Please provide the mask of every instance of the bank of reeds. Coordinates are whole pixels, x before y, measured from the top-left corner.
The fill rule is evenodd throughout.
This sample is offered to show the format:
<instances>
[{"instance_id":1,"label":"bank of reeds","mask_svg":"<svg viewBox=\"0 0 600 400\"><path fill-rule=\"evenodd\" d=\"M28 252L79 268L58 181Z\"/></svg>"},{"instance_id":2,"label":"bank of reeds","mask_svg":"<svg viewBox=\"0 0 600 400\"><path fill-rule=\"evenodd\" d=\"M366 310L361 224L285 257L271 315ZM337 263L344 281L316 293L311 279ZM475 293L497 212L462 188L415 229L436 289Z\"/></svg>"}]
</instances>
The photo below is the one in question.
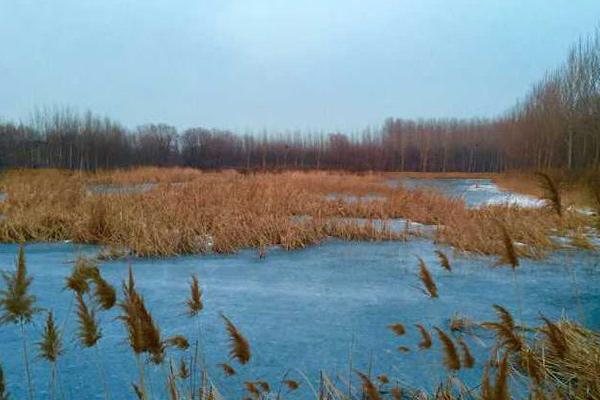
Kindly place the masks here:
<instances>
[{"instance_id":1,"label":"bank of reeds","mask_svg":"<svg viewBox=\"0 0 600 400\"><path fill-rule=\"evenodd\" d=\"M390 240L407 239L411 232L392 231L386 222L396 218L437 226L436 239L459 250L487 254L502 254L502 238L496 229L500 220L518 245L520 256L539 257L557 246L549 236L576 231L582 233L589 222L588 218L566 208L560 217L546 209L529 209L501 206L490 206L469 210L461 199L449 199L432 190L411 191L387 186L385 175L313 172L300 172L241 174L234 171L214 172L180 169L141 168L128 171L118 171L87 174L53 170L39 171L10 171L1 178L7 198L0 203L0 242L53 241L71 240L82 243L100 244L106 247L108 256L129 253L140 256L165 256L208 252L229 253L248 247L280 246L289 250L305 247L331 237L347 240ZM127 190L92 190L98 185L116 185ZM156 185L142 188L134 185L151 182Z\"/></svg>"}]
</instances>

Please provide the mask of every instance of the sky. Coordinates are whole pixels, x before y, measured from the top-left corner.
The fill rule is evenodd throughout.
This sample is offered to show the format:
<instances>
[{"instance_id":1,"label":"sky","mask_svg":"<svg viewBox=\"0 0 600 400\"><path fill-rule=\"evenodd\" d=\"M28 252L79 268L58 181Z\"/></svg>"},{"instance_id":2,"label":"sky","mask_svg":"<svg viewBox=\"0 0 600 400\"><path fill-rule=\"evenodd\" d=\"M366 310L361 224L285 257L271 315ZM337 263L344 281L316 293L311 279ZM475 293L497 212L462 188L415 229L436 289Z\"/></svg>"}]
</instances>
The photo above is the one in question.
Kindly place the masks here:
<instances>
[{"instance_id":1,"label":"sky","mask_svg":"<svg viewBox=\"0 0 600 400\"><path fill-rule=\"evenodd\" d=\"M228 129L240 132L291 130L353 131L381 124L385 118L493 117L513 106L544 73L562 63L571 44L580 36L590 33L600 24L600 0L361 0L134 0L0 0L0 120L27 121L35 108L64 107L106 115L131 127L146 123L168 123L181 129L193 126Z\"/></svg>"}]
</instances>

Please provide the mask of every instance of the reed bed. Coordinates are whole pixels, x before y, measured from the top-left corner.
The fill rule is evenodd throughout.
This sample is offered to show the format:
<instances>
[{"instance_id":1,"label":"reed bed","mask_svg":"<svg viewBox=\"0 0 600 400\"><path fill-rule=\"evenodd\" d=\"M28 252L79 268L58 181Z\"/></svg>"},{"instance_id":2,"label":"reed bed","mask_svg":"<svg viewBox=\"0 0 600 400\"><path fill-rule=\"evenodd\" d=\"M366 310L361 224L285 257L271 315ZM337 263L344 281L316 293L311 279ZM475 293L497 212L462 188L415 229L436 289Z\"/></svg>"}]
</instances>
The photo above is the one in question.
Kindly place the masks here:
<instances>
[{"instance_id":1,"label":"reed bed","mask_svg":"<svg viewBox=\"0 0 600 400\"><path fill-rule=\"evenodd\" d=\"M128 254L140 256L167 256L208 252L229 253L248 247L262 249L275 245L290 250L312 245L330 237L346 240L392 240L407 239L412 232L390 231L388 222L392 219L404 219L437 227L436 241L452 245L456 250L488 254L502 254L502 236L497 227L500 220L518 245L517 250L521 256L538 257L558 246L550 239L551 235L585 231L591 219L565 208L560 216L547 209L528 209L498 206L469 209L461 199L451 199L431 190L410 191L386 185L386 175L315 172L253 173L244 174L233 171L211 172L174 168L141 168L132 170L86 174L56 170L10 171L2 177L0 183L8 196L0 205L0 242L55 241L69 240L106 246L106 257ZM145 192L89 192L94 185L137 185L147 183L156 184ZM383 226L355 221L356 218L382 221ZM343 196L332 199L330 193Z\"/></svg>"}]
</instances>

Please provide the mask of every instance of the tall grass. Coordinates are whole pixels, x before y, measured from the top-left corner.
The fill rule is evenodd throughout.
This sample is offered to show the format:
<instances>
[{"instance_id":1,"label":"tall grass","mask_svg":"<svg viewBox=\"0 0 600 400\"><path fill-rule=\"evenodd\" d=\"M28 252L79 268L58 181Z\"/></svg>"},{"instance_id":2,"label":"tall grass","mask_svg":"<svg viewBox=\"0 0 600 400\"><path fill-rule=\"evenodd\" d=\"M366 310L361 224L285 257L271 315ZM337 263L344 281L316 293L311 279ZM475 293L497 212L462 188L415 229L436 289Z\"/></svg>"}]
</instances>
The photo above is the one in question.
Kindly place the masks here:
<instances>
[{"instance_id":1,"label":"tall grass","mask_svg":"<svg viewBox=\"0 0 600 400\"><path fill-rule=\"evenodd\" d=\"M41 310L35 306L36 301L36 297L28 292L33 279L29 276L27 271L24 246L20 246L16 263L16 270L11 273L4 271L2 273L2 277L5 283L5 288L0 291L0 307L3 311L0 315L0 324L4 324L11 323L19 325L22 339L24 365L28 386L28 393L30 400L34 399L34 391L30 366L29 355L25 327L32 322L33 316Z\"/></svg>"}]
</instances>

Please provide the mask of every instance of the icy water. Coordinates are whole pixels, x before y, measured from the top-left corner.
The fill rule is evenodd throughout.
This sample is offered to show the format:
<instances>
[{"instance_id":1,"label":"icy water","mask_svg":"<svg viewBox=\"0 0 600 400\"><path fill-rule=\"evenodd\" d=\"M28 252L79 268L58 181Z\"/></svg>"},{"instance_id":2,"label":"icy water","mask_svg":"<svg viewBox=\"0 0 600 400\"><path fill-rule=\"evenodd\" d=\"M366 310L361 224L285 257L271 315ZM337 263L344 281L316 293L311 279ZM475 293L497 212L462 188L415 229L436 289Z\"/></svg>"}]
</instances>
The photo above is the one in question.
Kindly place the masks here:
<instances>
[{"instance_id":1,"label":"icy water","mask_svg":"<svg viewBox=\"0 0 600 400\"><path fill-rule=\"evenodd\" d=\"M417 179L407 178L399 180L389 180L388 184L394 187L401 185L408 189L425 188L430 188L435 189L449 196L463 198L467 205L475 207L490 204L507 204L516 205L524 207L538 207L544 204L542 201L534 197L510 192L502 190L489 179Z\"/></svg>"},{"instance_id":2,"label":"icy water","mask_svg":"<svg viewBox=\"0 0 600 400\"><path fill-rule=\"evenodd\" d=\"M437 340L432 350L418 351L419 336L414 323L447 329L451 316L458 314L478 322L495 318L491 304L500 304L511 310L517 319L529 324L539 324L541 314L554 319L564 315L600 330L600 259L595 252L567 250L553 254L543 261L524 260L517 274L517 286L510 268L493 267L495 259L488 257L452 257L454 271L450 273L439 268L434 252L439 247L427 240L373 243L330 241L307 249L289 252L272 248L263 260L250 250L227 256L216 255L153 259L131 259L138 286L165 336L183 334L194 340L199 337L197 322L184 315L190 275L197 273L204 291L205 307L200 317L201 342L212 379L225 396L240 399L240 381L267 379L276 391L282 376L289 370L288 377L300 381L301 388L294 398L315 398L304 376L316 387L321 369L344 383L350 368L379 374L384 373L404 386L431 389L446 375L440 363L442 358ZM103 399L102 374L106 374L112 399L132 399L131 383L137 380L137 366L125 340L125 332L116 309L100 315L103 336L98 349L82 349L75 338L75 316L72 309L66 324L65 353L59 363L60 385L66 399ZM98 248L71 244L31 244L26 247L29 271L34 278L32 288L41 307L54 311L61 325L67 316L73 295L61 289L77 254L96 255ZM26 399L26 381L22 366L20 334L17 326L0 326L0 357L13 398ZM219 316L221 312L229 316L250 341L253 353L251 362L245 368L233 363L240 376L226 379L215 364L228 361L227 335ZM477 368L458 373L469 384L477 384L492 338L484 333L479 340L467 335L466 339L478 361ZM417 256L423 257L438 284L440 298L431 300L419 290ZM49 398L49 368L46 362L35 359L32 366L37 399ZM103 275L118 288L127 275L127 261L100 263ZM164 369L148 365L149 381L155 398L164 398ZM16 245L2 244L0 248L0 269L12 269L17 251ZM44 314L40 314L26 331L32 355L43 327ZM397 321L408 327L406 336L395 337L386 326ZM169 355L177 362L184 353L170 350ZM403 354L396 349L407 345L412 351Z\"/></svg>"}]
</instances>

